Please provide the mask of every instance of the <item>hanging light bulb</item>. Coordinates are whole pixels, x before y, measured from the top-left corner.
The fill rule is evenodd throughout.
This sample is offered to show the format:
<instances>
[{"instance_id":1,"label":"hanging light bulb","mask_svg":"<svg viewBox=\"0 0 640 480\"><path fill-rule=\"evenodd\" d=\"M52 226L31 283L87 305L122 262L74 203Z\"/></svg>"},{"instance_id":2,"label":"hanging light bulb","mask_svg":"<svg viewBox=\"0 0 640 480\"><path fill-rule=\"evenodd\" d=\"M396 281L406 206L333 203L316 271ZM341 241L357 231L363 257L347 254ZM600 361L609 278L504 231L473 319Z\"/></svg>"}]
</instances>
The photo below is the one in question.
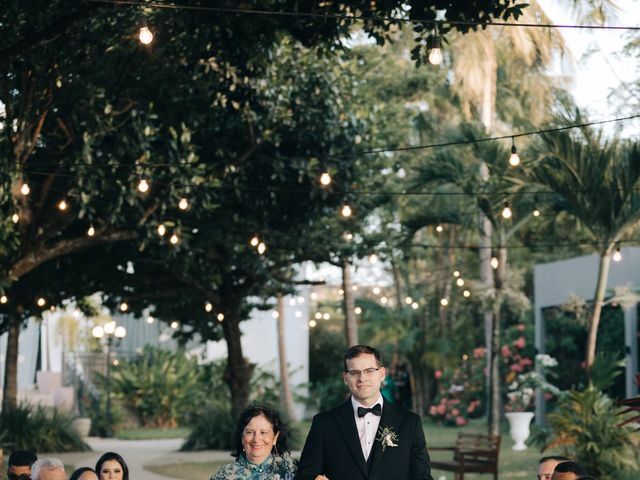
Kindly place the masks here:
<instances>
[{"instance_id":1,"label":"hanging light bulb","mask_svg":"<svg viewBox=\"0 0 640 480\"><path fill-rule=\"evenodd\" d=\"M8 297L6 295L2 295L1 297L0 295L0 303L2 304L6 304L8 301Z\"/></svg>"},{"instance_id":2,"label":"hanging light bulb","mask_svg":"<svg viewBox=\"0 0 640 480\"><path fill-rule=\"evenodd\" d=\"M520 159L515 145L515 141L514 137L512 137L512 141L511 154L509 160L509 164L514 167L518 166L520 163Z\"/></svg>"},{"instance_id":3,"label":"hanging light bulb","mask_svg":"<svg viewBox=\"0 0 640 480\"><path fill-rule=\"evenodd\" d=\"M205 311L207 312L211 312L213 308L213 306L211 302L207 302L205 305Z\"/></svg>"},{"instance_id":4,"label":"hanging light bulb","mask_svg":"<svg viewBox=\"0 0 640 480\"><path fill-rule=\"evenodd\" d=\"M164 236L166 232L166 227L163 225L165 224L159 224L157 228L157 232L160 236Z\"/></svg>"},{"instance_id":5,"label":"hanging light bulb","mask_svg":"<svg viewBox=\"0 0 640 480\"><path fill-rule=\"evenodd\" d=\"M178 208L183 211L188 209L189 205L188 200L185 198L181 198L178 204Z\"/></svg>"},{"instance_id":6,"label":"hanging light bulb","mask_svg":"<svg viewBox=\"0 0 640 480\"><path fill-rule=\"evenodd\" d=\"M615 251L612 257L612 259L616 262L620 262L622 259L621 250L620 252L620 247L618 246Z\"/></svg>"},{"instance_id":7,"label":"hanging light bulb","mask_svg":"<svg viewBox=\"0 0 640 480\"><path fill-rule=\"evenodd\" d=\"M147 23L146 18L142 17L142 24L139 31L139 41L145 45L149 45L153 40L154 35L148 27Z\"/></svg>"},{"instance_id":8,"label":"hanging light bulb","mask_svg":"<svg viewBox=\"0 0 640 480\"><path fill-rule=\"evenodd\" d=\"M464 290L463 295L466 298L470 297L471 293L469 290Z\"/></svg>"},{"instance_id":9,"label":"hanging light bulb","mask_svg":"<svg viewBox=\"0 0 640 480\"><path fill-rule=\"evenodd\" d=\"M497 269L499 265L499 262L497 258L493 256L490 262L490 263L493 269Z\"/></svg>"},{"instance_id":10,"label":"hanging light bulb","mask_svg":"<svg viewBox=\"0 0 640 480\"><path fill-rule=\"evenodd\" d=\"M457 278L458 277L460 276L460 272L456 270L453 272L453 276Z\"/></svg>"},{"instance_id":11,"label":"hanging light bulb","mask_svg":"<svg viewBox=\"0 0 640 480\"><path fill-rule=\"evenodd\" d=\"M46 305L46 301L43 297L39 297L36 302L39 307L44 307Z\"/></svg>"},{"instance_id":12,"label":"hanging light bulb","mask_svg":"<svg viewBox=\"0 0 640 480\"><path fill-rule=\"evenodd\" d=\"M259 237L256 235L254 235L250 240L250 245L254 247L257 247L260 242Z\"/></svg>"},{"instance_id":13,"label":"hanging light bulb","mask_svg":"<svg viewBox=\"0 0 640 480\"><path fill-rule=\"evenodd\" d=\"M433 35L429 36L427 43L427 47L429 51L428 59L430 63L434 65L438 65L442 62L443 58L441 48L441 39L438 32L437 22L435 25L435 31Z\"/></svg>"},{"instance_id":14,"label":"hanging light bulb","mask_svg":"<svg viewBox=\"0 0 640 480\"><path fill-rule=\"evenodd\" d=\"M440 305L445 306L446 306L450 303L449 302L447 298L442 298L440 301Z\"/></svg>"},{"instance_id":15,"label":"hanging light bulb","mask_svg":"<svg viewBox=\"0 0 640 480\"><path fill-rule=\"evenodd\" d=\"M87 231L87 235L90 237L93 237L95 234L95 228L92 226L91 225Z\"/></svg>"},{"instance_id":16,"label":"hanging light bulb","mask_svg":"<svg viewBox=\"0 0 640 480\"><path fill-rule=\"evenodd\" d=\"M142 178L139 182L137 187L139 192L144 193L148 192L149 188L149 184L146 179Z\"/></svg>"},{"instance_id":17,"label":"hanging light bulb","mask_svg":"<svg viewBox=\"0 0 640 480\"><path fill-rule=\"evenodd\" d=\"M218 321L221 322L224 320L224 315L223 313L219 313L217 316Z\"/></svg>"},{"instance_id":18,"label":"hanging light bulb","mask_svg":"<svg viewBox=\"0 0 640 480\"><path fill-rule=\"evenodd\" d=\"M120 311L125 312L127 311L129 307L127 303L126 302L122 302L120 305Z\"/></svg>"},{"instance_id":19,"label":"hanging light bulb","mask_svg":"<svg viewBox=\"0 0 640 480\"><path fill-rule=\"evenodd\" d=\"M16 213L15 212L12 216L12 219L13 223L17 224L19 221L19 215Z\"/></svg>"},{"instance_id":20,"label":"hanging light bulb","mask_svg":"<svg viewBox=\"0 0 640 480\"><path fill-rule=\"evenodd\" d=\"M260 242L257 247L257 250L260 255L264 254L266 250L266 245L264 242Z\"/></svg>"},{"instance_id":21,"label":"hanging light bulb","mask_svg":"<svg viewBox=\"0 0 640 480\"><path fill-rule=\"evenodd\" d=\"M463 279L462 278L458 278L456 281L457 286L461 287L464 286L464 282L465 283Z\"/></svg>"},{"instance_id":22,"label":"hanging light bulb","mask_svg":"<svg viewBox=\"0 0 640 480\"><path fill-rule=\"evenodd\" d=\"M512 211L511 209L508 201L505 201L504 207L501 213L502 217L506 219L508 219L512 218Z\"/></svg>"},{"instance_id":23,"label":"hanging light bulb","mask_svg":"<svg viewBox=\"0 0 640 480\"><path fill-rule=\"evenodd\" d=\"M174 233L170 238L170 243L174 245L178 244L179 240L179 237Z\"/></svg>"},{"instance_id":24,"label":"hanging light bulb","mask_svg":"<svg viewBox=\"0 0 640 480\"><path fill-rule=\"evenodd\" d=\"M342 216L346 218L349 218L352 214L353 213L351 207L347 204L346 204L342 207L341 212Z\"/></svg>"},{"instance_id":25,"label":"hanging light bulb","mask_svg":"<svg viewBox=\"0 0 640 480\"><path fill-rule=\"evenodd\" d=\"M28 184L27 183L23 183L20 189L21 194L25 196L29 195L30 191L30 188Z\"/></svg>"},{"instance_id":26,"label":"hanging light bulb","mask_svg":"<svg viewBox=\"0 0 640 480\"><path fill-rule=\"evenodd\" d=\"M440 233L443 232L444 228L442 225L437 225L436 228L436 232Z\"/></svg>"},{"instance_id":27,"label":"hanging light bulb","mask_svg":"<svg viewBox=\"0 0 640 480\"><path fill-rule=\"evenodd\" d=\"M68 207L68 203L63 198L58 204L58 209L62 211L66 211Z\"/></svg>"},{"instance_id":28,"label":"hanging light bulb","mask_svg":"<svg viewBox=\"0 0 640 480\"><path fill-rule=\"evenodd\" d=\"M539 217L541 213L538 209L535 209L533 212L533 216L535 217Z\"/></svg>"},{"instance_id":29,"label":"hanging light bulb","mask_svg":"<svg viewBox=\"0 0 640 480\"><path fill-rule=\"evenodd\" d=\"M330 185L332 179L330 175L327 171L326 171L322 173L320 177L320 181L321 185L326 186Z\"/></svg>"}]
</instances>

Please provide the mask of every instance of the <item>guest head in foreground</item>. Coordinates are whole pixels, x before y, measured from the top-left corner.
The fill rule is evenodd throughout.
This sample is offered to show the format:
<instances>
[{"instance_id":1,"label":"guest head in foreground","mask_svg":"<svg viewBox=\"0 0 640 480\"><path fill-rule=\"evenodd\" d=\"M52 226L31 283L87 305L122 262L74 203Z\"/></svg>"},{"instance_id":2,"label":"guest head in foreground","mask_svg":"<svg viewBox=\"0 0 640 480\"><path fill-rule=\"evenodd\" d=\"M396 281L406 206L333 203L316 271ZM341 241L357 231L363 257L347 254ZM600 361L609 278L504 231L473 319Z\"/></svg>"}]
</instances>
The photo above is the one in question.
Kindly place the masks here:
<instances>
[{"instance_id":1,"label":"guest head in foreground","mask_svg":"<svg viewBox=\"0 0 640 480\"><path fill-rule=\"evenodd\" d=\"M99 480L129 480L129 470L127 465L122 456L114 452L107 452L100 457L96 463L95 470Z\"/></svg>"}]
</instances>

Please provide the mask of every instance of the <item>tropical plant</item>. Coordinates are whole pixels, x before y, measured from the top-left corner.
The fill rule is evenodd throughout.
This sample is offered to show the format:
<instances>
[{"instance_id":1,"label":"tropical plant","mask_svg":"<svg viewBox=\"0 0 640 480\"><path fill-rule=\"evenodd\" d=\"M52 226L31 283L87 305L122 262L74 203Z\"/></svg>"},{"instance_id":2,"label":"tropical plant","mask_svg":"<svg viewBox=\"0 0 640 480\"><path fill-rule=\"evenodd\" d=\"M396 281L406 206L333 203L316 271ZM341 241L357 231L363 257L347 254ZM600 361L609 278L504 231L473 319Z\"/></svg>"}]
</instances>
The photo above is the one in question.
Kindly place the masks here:
<instances>
[{"instance_id":1,"label":"tropical plant","mask_svg":"<svg viewBox=\"0 0 640 480\"><path fill-rule=\"evenodd\" d=\"M143 426L153 426L167 428L177 427L181 413L191 411L198 401L201 384L200 373L196 360L187 358L181 349L175 352L146 345L136 359L122 362L118 365L112 367L111 378L111 388L115 397L120 399L123 405L136 414Z\"/></svg>"},{"instance_id":2,"label":"tropical plant","mask_svg":"<svg viewBox=\"0 0 640 480\"><path fill-rule=\"evenodd\" d=\"M71 426L72 416L56 409L48 409L41 406L34 406L24 403L13 409L3 409L0 413L0 449L11 451L16 450L30 450L36 452L58 452L90 450L89 446L84 443L78 434Z\"/></svg>"},{"instance_id":3,"label":"tropical plant","mask_svg":"<svg viewBox=\"0 0 640 480\"><path fill-rule=\"evenodd\" d=\"M578 231L586 236L599 256L598 273L590 318L585 361L588 372L594 365L598 328L605 297L611 257L619 243L624 237L640 228L640 144L623 140L618 136L608 139L602 131L597 131L589 127L583 127L578 130L542 134L531 152L533 160L524 175L526 188L544 188L551 193L546 197L551 209L561 214L567 214L575 220ZM581 113L577 109L566 121L577 124L586 123Z\"/></svg>"},{"instance_id":4,"label":"tropical plant","mask_svg":"<svg viewBox=\"0 0 640 480\"><path fill-rule=\"evenodd\" d=\"M571 390L559 403L555 411L547 415L548 427L535 432L530 442L544 449L560 448L596 478L604 480L613 480L625 473L638 471L640 467L637 444L638 436L629 425L620 427L615 416L618 408L615 402L595 387L591 386L582 391Z\"/></svg>"}]
</instances>

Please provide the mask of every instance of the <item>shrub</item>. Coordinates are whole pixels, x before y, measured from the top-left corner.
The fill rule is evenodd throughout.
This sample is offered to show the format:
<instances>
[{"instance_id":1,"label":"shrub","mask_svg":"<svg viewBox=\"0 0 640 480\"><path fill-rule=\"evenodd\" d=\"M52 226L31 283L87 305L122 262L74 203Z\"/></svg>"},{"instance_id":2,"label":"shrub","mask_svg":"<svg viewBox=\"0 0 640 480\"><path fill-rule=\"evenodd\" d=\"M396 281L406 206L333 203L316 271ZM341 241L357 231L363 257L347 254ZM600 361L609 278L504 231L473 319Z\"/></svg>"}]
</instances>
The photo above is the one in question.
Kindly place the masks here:
<instances>
[{"instance_id":1,"label":"shrub","mask_svg":"<svg viewBox=\"0 0 640 480\"><path fill-rule=\"evenodd\" d=\"M115 397L121 401L124 407L135 413L143 426L176 428L182 412L192 410L196 404L200 387L200 370L195 359L187 359L182 351L173 352L145 345L144 351L134 360L112 367L111 388Z\"/></svg>"},{"instance_id":2,"label":"shrub","mask_svg":"<svg viewBox=\"0 0 640 480\"><path fill-rule=\"evenodd\" d=\"M85 444L77 433L71 426L73 417L56 409L50 409L39 406L35 407L27 404L22 404L16 408L0 412L0 447L5 450L30 450L36 452L50 452L83 451L90 450L89 446Z\"/></svg>"},{"instance_id":3,"label":"shrub","mask_svg":"<svg viewBox=\"0 0 640 480\"><path fill-rule=\"evenodd\" d=\"M551 448L563 448L565 453L587 469L590 474L602 480L613 480L630 471L639 471L638 457L631 427L619 427L620 417L615 416L618 409L616 405L609 397L599 390L591 386L583 391L572 390L560 399L556 410L548 415L548 428L537 430L529 442L546 449Z\"/></svg>"}]
</instances>

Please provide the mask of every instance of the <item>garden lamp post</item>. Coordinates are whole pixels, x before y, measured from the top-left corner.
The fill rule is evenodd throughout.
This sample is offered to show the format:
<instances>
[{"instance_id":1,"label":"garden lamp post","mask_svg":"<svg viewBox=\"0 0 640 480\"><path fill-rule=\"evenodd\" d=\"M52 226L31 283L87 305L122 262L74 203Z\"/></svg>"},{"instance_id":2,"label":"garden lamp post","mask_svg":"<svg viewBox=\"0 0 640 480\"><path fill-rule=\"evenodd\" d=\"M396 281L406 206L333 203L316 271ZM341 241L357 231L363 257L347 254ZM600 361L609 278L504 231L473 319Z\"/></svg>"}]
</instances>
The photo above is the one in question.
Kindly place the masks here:
<instances>
[{"instance_id":1,"label":"garden lamp post","mask_svg":"<svg viewBox=\"0 0 640 480\"><path fill-rule=\"evenodd\" d=\"M107 426L106 437L112 437L112 418L111 411L110 388L111 349L115 337L118 341L126 336L126 328L122 326L117 325L115 321L110 321L103 326L105 327L97 326L92 329L92 335L98 339L106 338L107 352L106 377L106 408Z\"/></svg>"}]
</instances>

